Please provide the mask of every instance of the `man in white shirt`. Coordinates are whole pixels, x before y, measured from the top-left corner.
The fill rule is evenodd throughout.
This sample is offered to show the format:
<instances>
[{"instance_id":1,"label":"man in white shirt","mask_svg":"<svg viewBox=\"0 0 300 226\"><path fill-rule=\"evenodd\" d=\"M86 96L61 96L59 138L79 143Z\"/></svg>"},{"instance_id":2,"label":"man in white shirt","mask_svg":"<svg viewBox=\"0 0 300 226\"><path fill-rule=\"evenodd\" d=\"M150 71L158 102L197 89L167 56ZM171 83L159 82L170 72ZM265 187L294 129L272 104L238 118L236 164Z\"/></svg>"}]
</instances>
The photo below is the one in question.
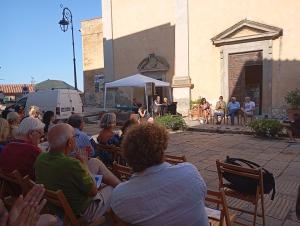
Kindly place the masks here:
<instances>
[{"instance_id":1,"label":"man in white shirt","mask_svg":"<svg viewBox=\"0 0 300 226\"><path fill-rule=\"evenodd\" d=\"M250 100L252 99L251 98L247 96L246 98L245 96L245 100L244 107L240 110L242 110L244 114L245 121L247 124L247 120L250 116L251 119L254 115L255 107L255 102Z\"/></svg>"},{"instance_id":2,"label":"man in white shirt","mask_svg":"<svg viewBox=\"0 0 300 226\"><path fill-rule=\"evenodd\" d=\"M113 191L111 207L115 214L125 222L142 226L204 226L208 226L208 218L205 209L204 201L207 189L204 181L196 167L189 163L185 163L174 165L164 162L164 152L167 147L168 137L168 133L165 128L155 124L142 124L137 126L133 126L126 134L122 143L123 154L132 168L134 173L130 180L119 184Z\"/></svg>"}]
</instances>

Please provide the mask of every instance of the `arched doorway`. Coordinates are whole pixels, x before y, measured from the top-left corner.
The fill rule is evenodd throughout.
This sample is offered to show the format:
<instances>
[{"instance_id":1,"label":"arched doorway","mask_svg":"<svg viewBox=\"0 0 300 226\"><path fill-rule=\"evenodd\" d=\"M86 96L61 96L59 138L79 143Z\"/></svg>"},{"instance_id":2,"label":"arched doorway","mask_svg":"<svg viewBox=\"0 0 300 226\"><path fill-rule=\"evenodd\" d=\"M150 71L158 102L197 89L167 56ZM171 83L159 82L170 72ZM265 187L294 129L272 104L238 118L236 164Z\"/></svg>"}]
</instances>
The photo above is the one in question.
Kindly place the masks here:
<instances>
[{"instance_id":1,"label":"arched doorway","mask_svg":"<svg viewBox=\"0 0 300 226\"><path fill-rule=\"evenodd\" d=\"M166 81L166 74L169 69L169 65L167 61L164 57L156 55L152 53L145 58L141 61L137 68L140 74L162 81ZM167 92L160 87L156 87L156 94L160 96L160 97L164 97L169 95Z\"/></svg>"}]
</instances>

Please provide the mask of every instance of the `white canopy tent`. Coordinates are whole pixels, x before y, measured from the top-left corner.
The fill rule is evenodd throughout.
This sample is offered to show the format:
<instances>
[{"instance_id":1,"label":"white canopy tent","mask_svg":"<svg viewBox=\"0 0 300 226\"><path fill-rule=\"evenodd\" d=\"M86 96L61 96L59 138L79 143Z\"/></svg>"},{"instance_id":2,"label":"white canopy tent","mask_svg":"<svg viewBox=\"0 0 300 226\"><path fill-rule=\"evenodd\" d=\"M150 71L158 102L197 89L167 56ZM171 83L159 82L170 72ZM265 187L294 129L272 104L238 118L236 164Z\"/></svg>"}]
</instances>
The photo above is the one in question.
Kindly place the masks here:
<instances>
[{"instance_id":1,"label":"white canopy tent","mask_svg":"<svg viewBox=\"0 0 300 226\"><path fill-rule=\"evenodd\" d=\"M108 83L105 84L104 99L104 110L106 107L106 100L107 88L129 87L140 87L140 88L144 87L146 104L147 106L147 111L148 109L147 87L147 83L154 83L156 87L165 87L170 87L170 83L154 79L140 74L135 74L137 75L134 75L127 77ZM170 88L169 88L169 93L171 99L171 92Z\"/></svg>"}]
</instances>

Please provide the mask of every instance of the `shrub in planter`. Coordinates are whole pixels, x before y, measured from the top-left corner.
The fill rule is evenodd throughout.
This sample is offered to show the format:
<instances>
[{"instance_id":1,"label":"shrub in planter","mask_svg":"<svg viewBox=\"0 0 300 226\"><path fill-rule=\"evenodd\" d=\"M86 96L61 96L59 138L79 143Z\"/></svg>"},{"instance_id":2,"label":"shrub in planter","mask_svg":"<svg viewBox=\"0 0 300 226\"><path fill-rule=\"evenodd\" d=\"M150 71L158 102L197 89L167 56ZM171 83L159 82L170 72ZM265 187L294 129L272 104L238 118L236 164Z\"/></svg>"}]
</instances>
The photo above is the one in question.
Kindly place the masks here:
<instances>
[{"instance_id":1,"label":"shrub in planter","mask_svg":"<svg viewBox=\"0 0 300 226\"><path fill-rule=\"evenodd\" d=\"M294 109L296 109L300 108L300 89L294 89L296 90L289 91L285 97L286 102Z\"/></svg>"},{"instance_id":2,"label":"shrub in planter","mask_svg":"<svg viewBox=\"0 0 300 226\"><path fill-rule=\"evenodd\" d=\"M190 101L190 106L191 108L196 105L199 105L201 103L202 97L200 96L197 98L199 99L193 100Z\"/></svg>"},{"instance_id":3,"label":"shrub in planter","mask_svg":"<svg viewBox=\"0 0 300 226\"><path fill-rule=\"evenodd\" d=\"M181 129L185 129L186 128L186 124L182 116L172 115L168 115L162 116L155 118L155 122L164 126L168 129L177 130Z\"/></svg>"},{"instance_id":4,"label":"shrub in planter","mask_svg":"<svg viewBox=\"0 0 300 226\"><path fill-rule=\"evenodd\" d=\"M280 133L282 129L282 125L281 124L278 120L270 119L260 119L258 120L252 121L249 125L251 129L255 132L256 135L261 136L275 137L276 136Z\"/></svg>"},{"instance_id":5,"label":"shrub in planter","mask_svg":"<svg viewBox=\"0 0 300 226\"><path fill-rule=\"evenodd\" d=\"M294 89L296 90L289 91L285 97L285 101L289 104L289 108L287 110L288 118L289 120L293 120L293 115L296 113L300 114L300 89Z\"/></svg>"}]
</instances>

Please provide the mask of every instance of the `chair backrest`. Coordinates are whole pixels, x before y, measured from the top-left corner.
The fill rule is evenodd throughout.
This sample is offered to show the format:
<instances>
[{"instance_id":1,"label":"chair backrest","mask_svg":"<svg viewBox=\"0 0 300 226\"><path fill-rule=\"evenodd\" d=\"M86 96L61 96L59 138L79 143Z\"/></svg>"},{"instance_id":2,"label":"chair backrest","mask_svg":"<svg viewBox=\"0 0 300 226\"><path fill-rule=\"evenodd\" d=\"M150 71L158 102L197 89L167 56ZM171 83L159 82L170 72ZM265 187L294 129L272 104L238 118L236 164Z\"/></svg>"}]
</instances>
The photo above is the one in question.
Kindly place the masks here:
<instances>
[{"instance_id":1,"label":"chair backrest","mask_svg":"<svg viewBox=\"0 0 300 226\"><path fill-rule=\"evenodd\" d=\"M16 171L15 171L11 173L7 173L0 169L0 181L1 185L0 192L0 198L3 198L7 195L14 197L18 197L22 192L22 190L18 180L15 175L17 174L21 177L20 173Z\"/></svg>"},{"instance_id":2,"label":"chair backrest","mask_svg":"<svg viewBox=\"0 0 300 226\"><path fill-rule=\"evenodd\" d=\"M184 155L178 156L167 154L165 154L164 157L165 157L165 161L171 164L176 164L186 162L186 157Z\"/></svg>"},{"instance_id":3,"label":"chair backrest","mask_svg":"<svg viewBox=\"0 0 300 226\"><path fill-rule=\"evenodd\" d=\"M46 189L44 196L44 197L47 201L47 202L56 207L63 210L64 214L64 225L68 225L68 223L69 221L72 226L79 226L81 225L78 220L72 209L69 204L62 190L53 191ZM23 178L24 182L22 183L26 184L27 188L31 188L30 189L36 184L27 176Z\"/></svg>"},{"instance_id":4,"label":"chair backrest","mask_svg":"<svg viewBox=\"0 0 300 226\"><path fill-rule=\"evenodd\" d=\"M136 225L128 223L127 223L119 218L113 211L112 208L109 212L109 215L111 219L111 226L136 226Z\"/></svg>"},{"instance_id":5,"label":"chair backrest","mask_svg":"<svg viewBox=\"0 0 300 226\"><path fill-rule=\"evenodd\" d=\"M221 212L219 220L213 217L210 219L216 220L220 222L220 225L223 225L224 218L227 226L231 226L231 225L229 213L224 191L221 187L220 191L214 191L208 190L207 193L205 200L207 203L214 204L220 211Z\"/></svg>"},{"instance_id":6,"label":"chair backrest","mask_svg":"<svg viewBox=\"0 0 300 226\"><path fill-rule=\"evenodd\" d=\"M249 178L255 181L257 181L257 188L256 190L262 194L264 194L263 191L263 177L262 170L260 169L251 169L233 165L234 164L231 164L225 163L218 160L216 162L218 175L219 179L219 187L222 188L227 187L225 183L224 182L224 173L227 173L233 175L237 175L245 178Z\"/></svg>"},{"instance_id":7,"label":"chair backrest","mask_svg":"<svg viewBox=\"0 0 300 226\"><path fill-rule=\"evenodd\" d=\"M121 165L115 162L113 164L113 171L116 176L123 181L126 180L127 180L131 177L132 173L133 173L131 168L130 167Z\"/></svg>"},{"instance_id":8,"label":"chair backrest","mask_svg":"<svg viewBox=\"0 0 300 226\"><path fill-rule=\"evenodd\" d=\"M115 160L118 164L123 159L122 155L121 148L114 145L107 145L96 143L95 142L94 147L95 149L101 151L105 151L109 153L111 153L113 160L114 162Z\"/></svg>"}]
</instances>

